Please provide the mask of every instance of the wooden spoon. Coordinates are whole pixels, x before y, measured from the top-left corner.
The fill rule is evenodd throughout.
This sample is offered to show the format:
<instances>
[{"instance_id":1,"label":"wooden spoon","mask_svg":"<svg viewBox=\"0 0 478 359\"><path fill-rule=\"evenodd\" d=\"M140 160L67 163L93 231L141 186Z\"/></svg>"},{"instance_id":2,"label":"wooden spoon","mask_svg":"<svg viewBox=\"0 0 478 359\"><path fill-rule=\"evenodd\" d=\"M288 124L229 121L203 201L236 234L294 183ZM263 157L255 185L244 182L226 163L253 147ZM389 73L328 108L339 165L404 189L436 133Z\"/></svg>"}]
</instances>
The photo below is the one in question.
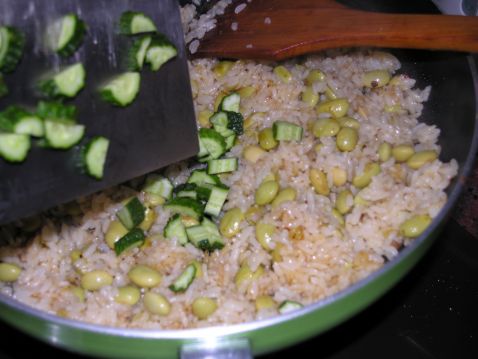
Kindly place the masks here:
<instances>
[{"instance_id":1,"label":"wooden spoon","mask_svg":"<svg viewBox=\"0 0 478 359\"><path fill-rule=\"evenodd\" d=\"M246 58L279 60L331 48L367 46L376 47L429 49L436 50L450 50L470 52L478 52L478 17L435 15L410 15L369 12L351 9L332 0L253 0L244 10L236 14L234 10L240 2L236 2L224 16L218 19L218 26L204 38L194 56L199 57Z\"/></svg>"}]
</instances>

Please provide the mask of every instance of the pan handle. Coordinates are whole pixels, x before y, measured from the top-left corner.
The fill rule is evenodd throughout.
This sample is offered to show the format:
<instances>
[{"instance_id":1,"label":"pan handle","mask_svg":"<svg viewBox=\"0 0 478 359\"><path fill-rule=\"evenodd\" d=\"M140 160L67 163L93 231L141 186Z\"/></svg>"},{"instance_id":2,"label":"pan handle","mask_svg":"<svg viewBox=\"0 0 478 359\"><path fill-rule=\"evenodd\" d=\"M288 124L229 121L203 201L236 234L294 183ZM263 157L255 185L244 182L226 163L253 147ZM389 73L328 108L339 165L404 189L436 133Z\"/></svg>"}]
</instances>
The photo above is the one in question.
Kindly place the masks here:
<instances>
[{"instance_id":1,"label":"pan handle","mask_svg":"<svg viewBox=\"0 0 478 359\"><path fill-rule=\"evenodd\" d=\"M204 359L208 358L221 359L253 359L249 341L244 338L228 338L224 339L212 338L210 340L206 340L184 344L181 349L180 359Z\"/></svg>"},{"instance_id":2,"label":"pan handle","mask_svg":"<svg viewBox=\"0 0 478 359\"><path fill-rule=\"evenodd\" d=\"M462 15L473 16L478 15L478 2L475 0L432 0L435 4L440 10L442 12L449 15Z\"/></svg>"}]
</instances>

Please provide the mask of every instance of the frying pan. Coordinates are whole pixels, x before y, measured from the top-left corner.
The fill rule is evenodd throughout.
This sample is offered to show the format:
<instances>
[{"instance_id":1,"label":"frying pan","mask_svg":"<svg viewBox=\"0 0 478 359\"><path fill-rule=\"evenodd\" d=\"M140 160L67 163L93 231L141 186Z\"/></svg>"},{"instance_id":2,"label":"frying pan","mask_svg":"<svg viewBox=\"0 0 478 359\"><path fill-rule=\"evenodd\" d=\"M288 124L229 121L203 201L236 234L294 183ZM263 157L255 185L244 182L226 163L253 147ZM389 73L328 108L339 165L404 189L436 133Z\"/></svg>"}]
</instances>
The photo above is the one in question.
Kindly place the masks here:
<instances>
[{"instance_id":1,"label":"frying pan","mask_svg":"<svg viewBox=\"0 0 478 359\"><path fill-rule=\"evenodd\" d=\"M344 321L371 304L395 284L413 267L432 244L435 237L444 223L462 191L464 180L469 173L478 147L478 120L477 113L478 95L477 56L447 52L395 51L395 55L403 62L401 71L417 79L417 87L432 85L432 91L421 118L425 123L434 123L441 128L440 144L442 148L441 158L445 161L455 158L460 166L459 174L448 189L448 201L431 225L421 236L380 269L365 279L330 297L291 313L268 319L236 325L185 330L138 330L113 328L83 323L62 318L32 308L0 294L0 318L23 331L56 346L91 355L116 358L200 358L209 355L219 358L245 358L277 350L317 335ZM346 3L370 10L401 12L433 12L438 10L426 1L405 2L398 1L355 1Z\"/></svg>"}]
</instances>

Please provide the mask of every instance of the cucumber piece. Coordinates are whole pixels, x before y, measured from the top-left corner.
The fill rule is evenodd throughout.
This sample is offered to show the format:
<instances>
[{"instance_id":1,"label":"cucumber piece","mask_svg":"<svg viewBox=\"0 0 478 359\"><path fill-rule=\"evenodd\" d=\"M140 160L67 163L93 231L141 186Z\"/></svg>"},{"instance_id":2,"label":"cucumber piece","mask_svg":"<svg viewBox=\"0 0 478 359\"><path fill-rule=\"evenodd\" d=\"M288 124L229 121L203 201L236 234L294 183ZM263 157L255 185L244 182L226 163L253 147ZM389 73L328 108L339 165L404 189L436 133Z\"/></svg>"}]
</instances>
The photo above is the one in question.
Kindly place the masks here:
<instances>
[{"instance_id":1,"label":"cucumber piece","mask_svg":"<svg viewBox=\"0 0 478 359\"><path fill-rule=\"evenodd\" d=\"M224 97L221 102L219 108L222 111L228 111L232 112L239 113L240 105L240 96L238 93L234 92Z\"/></svg>"},{"instance_id":2,"label":"cucumber piece","mask_svg":"<svg viewBox=\"0 0 478 359\"><path fill-rule=\"evenodd\" d=\"M141 12L127 11L122 13L119 22L120 33L126 35L133 35L142 33L153 32L157 31L156 27L153 21L147 16Z\"/></svg>"},{"instance_id":3,"label":"cucumber piece","mask_svg":"<svg viewBox=\"0 0 478 359\"><path fill-rule=\"evenodd\" d=\"M142 69L146 56L147 51L151 42L151 36L142 36L134 41L128 53L128 68L132 71L138 71Z\"/></svg>"},{"instance_id":4,"label":"cucumber piece","mask_svg":"<svg viewBox=\"0 0 478 359\"><path fill-rule=\"evenodd\" d=\"M214 174L230 172L237 170L238 162L237 163L237 158L224 158L222 159L216 159L208 161L208 173L210 174Z\"/></svg>"},{"instance_id":5,"label":"cucumber piece","mask_svg":"<svg viewBox=\"0 0 478 359\"><path fill-rule=\"evenodd\" d=\"M138 198L134 197L125 204L125 206L116 213L117 217L124 226L128 229L132 229L140 224L144 220L145 216L145 208Z\"/></svg>"},{"instance_id":6,"label":"cucumber piece","mask_svg":"<svg viewBox=\"0 0 478 359\"><path fill-rule=\"evenodd\" d=\"M8 92L8 88L4 80L4 78L2 74L0 72L0 98L1 98L7 95L9 91Z\"/></svg>"},{"instance_id":7,"label":"cucumber piece","mask_svg":"<svg viewBox=\"0 0 478 359\"><path fill-rule=\"evenodd\" d=\"M224 243L217 227L213 222L206 218L204 218L199 226L198 225L186 228L187 235L192 244L203 251L212 252L215 250L219 250L224 247Z\"/></svg>"},{"instance_id":8,"label":"cucumber piece","mask_svg":"<svg viewBox=\"0 0 478 359\"><path fill-rule=\"evenodd\" d=\"M160 34L157 34L152 37L151 42L146 53L146 61L150 66L152 71L158 71L161 67L164 64L173 58L177 56L177 49L165 36Z\"/></svg>"},{"instance_id":9,"label":"cucumber piece","mask_svg":"<svg viewBox=\"0 0 478 359\"><path fill-rule=\"evenodd\" d=\"M151 174L147 176L143 190L144 192L153 194L158 195L166 199L170 199L173 191L173 186L170 180L157 174Z\"/></svg>"},{"instance_id":10,"label":"cucumber piece","mask_svg":"<svg viewBox=\"0 0 478 359\"><path fill-rule=\"evenodd\" d=\"M46 96L51 98L62 97L66 97L70 98L75 97L78 93L85 85L85 81L86 73L83 64L77 63L70 66L60 72L49 79L40 82L39 87L40 91Z\"/></svg>"},{"instance_id":11,"label":"cucumber piece","mask_svg":"<svg viewBox=\"0 0 478 359\"><path fill-rule=\"evenodd\" d=\"M210 195L204 211L206 213L217 217L220 213L229 193L229 189L225 189L220 187L212 187Z\"/></svg>"},{"instance_id":12,"label":"cucumber piece","mask_svg":"<svg viewBox=\"0 0 478 359\"><path fill-rule=\"evenodd\" d=\"M138 228L134 228L129 232L114 243L114 248L116 255L119 255L125 251L132 248L140 246L145 242L145 236L142 230Z\"/></svg>"},{"instance_id":13,"label":"cucumber piece","mask_svg":"<svg viewBox=\"0 0 478 359\"><path fill-rule=\"evenodd\" d=\"M91 139L86 146L84 150L84 164L87 174L99 180L102 179L104 171L104 166L106 158L109 145L109 141L106 137L98 136Z\"/></svg>"},{"instance_id":14,"label":"cucumber piece","mask_svg":"<svg viewBox=\"0 0 478 359\"><path fill-rule=\"evenodd\" d=\"M207 152L208 156L201 156L198 161L204 162L212 159L216 159L225 153L226 149L226 144L223 136L213 129L205 128L201 128L199 131L199 138L204 147Z\"/></svg>"},{"instance_id":15,"label":"cucumber piece","mask_svg":"<svg viewBox=\"0 0 478 359\"><path fill-rule=\"evenodd\" d=\"M137 95L139 91L140 87L140 74L136 72L127 72L118 76L113 79L100 89L100 93L103 99L108 102L116 106L124 107L128 105L133 102Z\"/></svg>"},{"instance_id":16,"label":"cucumber piece","mask_svg":"<svg viewBox=\"0 0 478 359\"><path fill-rule=\"evenodd\" d=\"M29 136L24 134L4 133L0 133L0 156L6 160L10 162L21 162L25 160L31 145Z\"/></svg>"},{"instance_id":17,"label":"cucumber piece","mask_svg":"<svg viewBox=\"0 0 478 359\"><path fill-rule=\"evenodd\" d=\"M176 238L181 245L185 245L188 241L186 230L184 225L181 220L180 214L174 214L168 221L164 229L164 236L169 239Z\"/></svg>"},{"instance_id":18,"label":"cucumber piece","mask_svg":"<svg viewBox=\"0 0 478 359\"><path fill-rule=\"evenodd\" d=\"M70 13L55 21L48 30L48 37L53 50L63 57L68 57L75 53L82 43L86 30L86 26L83 20L81 20L75 13Z\"/></svg>"},{"instance_id":19,"label":"cucumber piece","mask_svg":"<svg viewBox=\"0 0 478 359\"><path fill-rule=\"evenodd\" d=\"M200 186L204 184L221 185L222 185L222 183L217 175L211 175L206 172L206 170L195 170L191 172L190 176L187 181L187 183L194 183Z\"/></svg>"},{"instance_id":20,"label":"cucumber piece","mask_svg":"<svg viewBox=\"0 0 478 359\"><path fill-rule=\"evenodd\" d=\"M40 101L37 107L36 114L43 119L58 120L68 120L73 123L75 122L77 111L76 107L73 105L65 105L59 102L50 102Z\"/></svg>"},{"instance_id":21,"label":"cucumber piece","mask_svg":"<svg viewBox=\"0 0 478 359\"><path fill-rule=\"evenodd\" d=\"M51 148L60 149L68 149L75 145L83 138L85 130L85 125L77 124L72 121L56 119L44 119L45 137L47 146Z\"/></svg>"},{"instance_id":22,"label":"cucumber piece","mask_svg":"<svg viewBox=\"0 0 478 359\"><path fill-rule=\"evenodd\" d=\"M302 138L303 128L295 124L285 121L276 121L273 125L273 134L275 139L279 141L300 141Z\"/></svg>"},{"instance_id":23,"label":"cucumber piece","mask_svg":"<svg viewBox=\"0 0 478 359\"><path fill-rule=\"evenodd\" d=\"M186 184L181 184L177 186L174 190L175 194L176 192L176 197L186 197L190 198L197 199L197 188L196 184L188 183L184 183Z\"/></svg>"},{"instance_id":24,"label":"cucumber piece","mask_svg":"<svg viewBox=\"0 0 478 359\"><path fill-rule=\"evenodd\" d=\"M286 313L302 308L303 306L302 304L295 301L285 300L278 306L279 313L283 314Z\"/></svg>"},{"instance_id":25,"label":"cucumber piece","mask_svg":"<svg viewBox=\"0 0 478 359\"><path fill-rule=\"evenodd\" d=\"M171 200L163 206L167 208L173 212L192 217L196 219L200 219L203 215L204 210L204 206L198 201L194 199L182 197L178 197Z\"/></svg>"},{"instance_id":26,"label":"cucumber piece","mask_svg":"<svg viewBox=\"0 0 478 359\"><path fill-rule=\"evenodd\" d=\"M233 134L225 138L226 146L226 151L230 150L234 145L235 144L236 136L237 135Z\"/></svg>"},{"instance_id":27,"label":"cucumber piece","mask_svg":"<svg viewBox=\"0 0 478 359\"><path fill-rule=\"evenodd\" d=\"M234 134L234 130L228 129L228 115L227 113L223 111L218 111L220 112L217 112L211 116L210 121L216 131L220 134L225 138Z\"/></svg>"},{"instance_id":28,"label":"cucumber piece","mask_svg":"<svg viewBox=\"0 0 478 359\"><path fill-rule=\"evenodd\" d=\"M43 122L41 118L27 111L20 107L16 106L10 106L0 113L0 130L11 132L18 134L25 134L37 137L42 137L44 133L44 129Z\"/></svg>"},{"instance_id":29,"label":"cucumber piece","mask_svg":"<svg viewBox=\"0 0 478 359\"><path fill-rule=\"evenodd\" d=\"M18 64L22 56L23 51L25 43L25 38L24 34L17 29L13 27L9 26L0 26L0 71L6 73L14 71Z\"/></svg>"},{"instance_id":30,"label":"cucumber piece","mask_svg":"<svg viewBox=\"0 0 478 359\"><path fill-rule=\"evenodd\" d=\"M196 274L196 266L193 264L189 264L181 274L169 287L169 289L176 293L178 293L185 292L192 283L195 278Z\"/></svg>"}]
</instances>

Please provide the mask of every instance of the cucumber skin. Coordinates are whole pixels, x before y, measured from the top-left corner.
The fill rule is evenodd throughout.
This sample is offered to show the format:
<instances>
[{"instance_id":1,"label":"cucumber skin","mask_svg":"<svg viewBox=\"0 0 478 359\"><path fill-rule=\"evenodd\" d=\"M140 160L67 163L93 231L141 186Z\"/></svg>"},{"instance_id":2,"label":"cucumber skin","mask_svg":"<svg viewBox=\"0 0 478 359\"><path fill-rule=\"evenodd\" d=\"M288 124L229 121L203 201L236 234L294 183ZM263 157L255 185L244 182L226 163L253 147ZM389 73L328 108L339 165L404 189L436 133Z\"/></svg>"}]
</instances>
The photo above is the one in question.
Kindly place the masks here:
<instances>
[{"instance_id":1,"label":"cucumber skin","mask_svg":"<svg viewBox=\"0 0 478 359\"><path fill-rule=\"evenodd\" d=\"M74 123L76 118L77 112L77 108L73 105L66 105L59 102L52 102L40 101L38 104L36 114L40 117L44 119L54 119L71 120L72 123Z\"/></svg>"},{"instance_id":2,"label":"cucumber skin","mask_svg":"<svg viewBox=\"0 0 478 359\"><path fill-rule=\"evenodd\" d=\"M151 36L149 35L144 35L134 41L129 50L127 57L127 68L131 71L138 71L142 69L143 68L146 56L146 51L145 53L145 57L141 66L137 63L137 59L136 57L138 52L142 45L143 41L146 41L147 38L151 38ZM149 43L148 48L150 45Z\"/></svg>"},{"instance_id":3,"label":"cucumber skin","mask_svg":"<svg viewBox=\"0 0 478 359\"><path fill-rule=\"evenodd\" d=\"M74 54L81 45L83 41L86 30L86 26L85 22L75 15L77 19L77 25L73 37L63 48L55 50L59 55L63 57L68 57Z\"/></svg>"},{"instance_id":4,"label":"cucumber skin","mask_svg":"<svg viewBox=\"0 0 478 359\"><path fill-rule=\"evenodd\" d=\"M90 149L98 139L103 139L103 138L109 141L109 140L102 136L96 136L91 139L86 146L83 147L82 152L82 161L84 168L85 172L90 176L98 180L101 180L103 176L103 173L99 176L91 172L87 162L87 155ZM105 158L106 160L106 155Z\"/></svg>"},{"instance_id":5,"label":"cucumber skin","mask_svg":"<svg viewBox=\"0 0 478 359\"><path fill-rule=\"evenodd\" d=\"M100 90L100 95L103 100L115 106L122 107L126 107L132 103L133 102L137 95L133 98L130 102L124 103L117 101L113 93L110 89L104 89Z\"/></svg>"},{"instance_id":6,"label":"cucumber skin","mask_svg":"<svg viewBox=\"0 0 478 359\"><path fill-rule=\"evenodd\" d=\"M0 71L6 73L14 71L18 64L22 56L25 44L25 37L23 33L15 28L9 26L5 26L5 28L9 34L10 40L8 43L8 48L4 58L0 64Z\"/></svg>"},{"instance_id":7,"label":"cucumber skin","mask_svg":"<svg viewBox=\"0 0 478 359\"><path fill-rule=\"evenodd\" d=\"M42 81L39 82L38 87L39 92L45 96L45 97L55 99L70 98L74 97L84 88L85 84L84 77L83 80L83 84L72 97L61 92L61 91L58 87L53 76L53 77L46 80Z\"/></svg>"},{"instance_id":8,"label":"cucumber skin","mask_svg":"<svg viewBox=\"0 0 478 359\"><path fill-rule=\"evenodd\" d=\"M131 23L134 17L138 15L141 15L147 17L146 15L140 12L128 11L126 11L121 15L119 23L119 30L120 34L127 35L136 35L131 32Z\"/></svg>"}]
</instances>

